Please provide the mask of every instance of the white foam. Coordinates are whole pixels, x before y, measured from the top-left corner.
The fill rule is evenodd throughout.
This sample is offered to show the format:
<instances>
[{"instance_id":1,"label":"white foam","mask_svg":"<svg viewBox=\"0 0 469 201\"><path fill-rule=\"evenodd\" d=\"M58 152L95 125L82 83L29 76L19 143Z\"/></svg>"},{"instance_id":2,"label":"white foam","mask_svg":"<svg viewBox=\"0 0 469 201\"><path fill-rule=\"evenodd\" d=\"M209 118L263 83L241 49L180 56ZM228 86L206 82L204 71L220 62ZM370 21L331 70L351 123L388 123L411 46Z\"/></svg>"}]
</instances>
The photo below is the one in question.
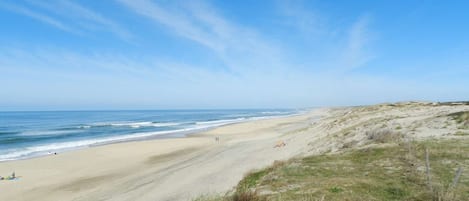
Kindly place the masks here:
<instances>
[{"instance_id":1,"label":"white foam","mask_svg":"<svg viewBox=\"0 0 469 201\"><path fill-rule=\"evenodd\" d=\"M82 129L87 129L92 127L89 125L83 125L81 126L77 126L77 128Z\"/></svg>"},{"instance_id":2,"label":"white foam","mask_svg":"<svg viewBox=\"0 0 469 201\"><path fill-rule=\"evenodd\" d=\"M157 127L162 127L175 126L183 124L181 123L166 122L166 123L163 122L159 123L153 123L152 126Z\"/></svg>"},{"instance_id":3,"label":"white foam","mask_svg":"<svg viewBox=\"0 0 469 201\"><path fill-rule=\"evenodd\" d=\"M125 127L137 128L144 127L161 127L176 126L181 124L182 123L170 122L127 122L109 122L105 123L97 123L92 125L95 126L106 126Z\"/></svg>"},{"instance_id":4,"label":"white foam","mask_svg":"<svg viewBox=\"0 0 469 201\"><path fill-rule=\"evenodd\" d=\"M246 120L246 118L237 118L235 119L218 120L207 121L197 122L196 121L196 125L212 125L227 124L241 122Z\"/></svg>"},{"instance_id":5,"label":"white foam","mask_svg":"<svg viewBox=\"0 0 469 201\"><path fill-rule=\"evenodd\" d=\"M44 131L25 131L18 134L18 136L33 136L50 135L57 135L66 134L82 132L79 130L46 130Z\"/></svg>"},{"instance_id":6,"label":"white foam","mask_svg":"<svg viewBox=\"0 0 469 201\"><path fill-rule=\"evenodd\" d=\"M44 155L49 152L56 152L62 150L66 150L102 144L107 144L115 142L127 141L134 140L160 135L188 132L192 132L209 128L215 125L208 125L206 126L202 126L180 129L164 131L148 132L117 136L110 137L106 138L85 140L69 142L64 142L56 143L45 145L41 145L29 147L22 149L18 149L6 154L0 154L0 161L4 161L20 159L35 156Z\"/></svg>"},{"instance_id":7,"label":"white foam","mask_svg":"<svg viewBox=\"0 0 469 201\"><path fill-rule=\"evenodd\" d=\"M289 114L292 112L278 111L264 111L266 112L261 112L261 114L271 114L280 115L285 114Z\"/></svg>"}]
</instances>

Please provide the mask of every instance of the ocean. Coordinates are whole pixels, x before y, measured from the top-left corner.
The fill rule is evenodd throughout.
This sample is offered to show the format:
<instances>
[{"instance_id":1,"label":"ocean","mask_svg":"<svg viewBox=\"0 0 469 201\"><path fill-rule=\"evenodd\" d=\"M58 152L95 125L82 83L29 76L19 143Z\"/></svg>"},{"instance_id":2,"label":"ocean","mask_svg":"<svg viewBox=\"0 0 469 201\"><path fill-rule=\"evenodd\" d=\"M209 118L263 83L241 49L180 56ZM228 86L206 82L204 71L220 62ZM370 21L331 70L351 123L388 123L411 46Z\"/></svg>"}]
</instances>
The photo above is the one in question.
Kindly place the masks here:
<instances>
[{"instance_id":1,"label":"ocean","mask_svg":"<svg viewBox=\"0 0 469 201\"><path fill-rule=\"evenodd\" d=\"M160 110L138 111L65 111L23 112L0 112L0 161L17 160L88 147L120 142L158 138L172 138L183 137L189 134L206 130L224 125L258 119L263 119L296 114L301 111L280 109L274 110Z\"/></svg>"}]
</instances>

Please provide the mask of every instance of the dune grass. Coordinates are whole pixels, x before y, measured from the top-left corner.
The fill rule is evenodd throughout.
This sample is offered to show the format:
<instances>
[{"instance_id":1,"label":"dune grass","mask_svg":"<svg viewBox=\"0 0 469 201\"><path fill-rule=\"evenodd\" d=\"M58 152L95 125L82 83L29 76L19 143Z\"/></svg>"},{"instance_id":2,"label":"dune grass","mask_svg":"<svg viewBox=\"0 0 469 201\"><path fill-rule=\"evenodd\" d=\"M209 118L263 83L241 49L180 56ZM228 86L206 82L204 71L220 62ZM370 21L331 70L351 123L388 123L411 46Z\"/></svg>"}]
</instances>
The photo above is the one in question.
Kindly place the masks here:
<instances>
[{"instance_id":1,"label":"dune grass","mask_svg":"<svg viewBox=\"0 0 469 201\"><path fill-rule=\"evenodd\" d=\"M430 141L381 145L350 151L346 153L322 155L290 160L285 162L277 162L268 168L251 172L238 185L235 192L255 192L256 198L252 200L344 200L463 200L469 198L469 174L463 171L469 169L469 140L432 140ZM432 179L428 184L425 159L425 150L429 150L429 173ZM233 197L219 196L218 200L234 200ZM460 168L460 176L454 184L458 168Z\"/></svg>"},{"instance_id":2,"label":"dune grass","mask_svg":"<svg viewBox=\"0 0 469 201\"><path fill-rule=\"evenodd\" d=\"M458 112L450 114L448 115L451 117L459 124L460 124L460 129L469 129L469 111L461 111L463 112Z\"/></svg>"}]
</instances>

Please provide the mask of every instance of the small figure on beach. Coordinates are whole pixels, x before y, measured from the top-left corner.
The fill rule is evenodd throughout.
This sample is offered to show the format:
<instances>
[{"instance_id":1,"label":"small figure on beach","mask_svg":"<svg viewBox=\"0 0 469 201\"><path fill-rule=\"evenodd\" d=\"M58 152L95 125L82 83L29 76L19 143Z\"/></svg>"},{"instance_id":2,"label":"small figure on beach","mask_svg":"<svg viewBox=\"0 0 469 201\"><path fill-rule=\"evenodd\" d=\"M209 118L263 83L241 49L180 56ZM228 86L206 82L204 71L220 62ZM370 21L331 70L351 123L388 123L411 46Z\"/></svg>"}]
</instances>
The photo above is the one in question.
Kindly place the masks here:
<instances>
[{"instance_id":1,"label":"small figure on beach","mask_svg":"<svg viewBox=\"0 0 469 201\"><path fill-rule=\"evenodd\" d=\"M13 179L17 178L16 177L16 176L15 172L13 172L10 178Z\"/></svg>"},{"instance_id":2,"label":"small figure on beach","mask_svg":"<svg viewBox=\"0 0 469 201\"><path fill-rule=\"evenodd\" d=\"M216 143L217 142L219 142L219 137L217 135L215 138Z\"/></svg>"},{"instance_id":3,"label":"small figure on beach","mask_svg":"<svg viewBox=\"0 0 469 201\"><path fill-rule=\"evenodd\" d=\"M286 143L283 141L278 141L276 145L275 144L274 148L278 148L286 146Z\"/></svg>"}]
</instances>

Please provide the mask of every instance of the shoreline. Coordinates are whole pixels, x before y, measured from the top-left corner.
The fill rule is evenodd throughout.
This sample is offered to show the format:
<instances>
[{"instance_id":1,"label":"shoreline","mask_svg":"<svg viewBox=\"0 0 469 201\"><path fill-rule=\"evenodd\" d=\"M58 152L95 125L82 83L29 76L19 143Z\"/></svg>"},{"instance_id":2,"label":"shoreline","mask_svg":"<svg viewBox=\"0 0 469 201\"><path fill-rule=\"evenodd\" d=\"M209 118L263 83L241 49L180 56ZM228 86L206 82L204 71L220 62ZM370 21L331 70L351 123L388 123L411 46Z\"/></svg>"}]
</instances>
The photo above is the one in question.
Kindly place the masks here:
<instances>
[{"instance_id":1,"label":"shoreline","mask_svg":"<svg viewBox=\"0 0 469 201\"><path fill-rule=\"evenodd\" d=\"M218 189L216 192L221 192L227 190L237 183L244 173L253 168L259 168L269 164L277 159L284 159L294 154L289 152L276 156L259 160L233 168L236 172L227 174L212 183L217 185L200 186L188 191L189 194L177 195L175 187L180 188L185 182L170 186L167 182L191 179L187 183L199 182L208 178L215 170L222 171L230 169L233 161L247 161L243 158L237 158L251 155L255 158L261 157L252 149L264 148L271 153L278 151L272 148L280 136L274 129L280 125L294 124L308 119L318 109L304 113L265 119L255 120L225 125L179 138L145 140L116 143L65 152L57 155L49 155L21 160L0 162L0 176L7 176L14 171L21 179L13 181L0 181L1 194L0 200L95 200L104 195L112 195L112 192L133 188L140 185L141 180L154 179L161 180L166 182L151 182L143 186L164 185L157 188L165 194L152 194L153 190L149 190L148 195L160 198L175 196L174 200L181 200L201 193ZM203 163L212 160L221 167ZM132 197L134 193L126 194L122 197ZM215 141L215 136L220 136L220 142ZM246 147L245 143L258 143ZM218 158L220 154L227 154L224 158ZM177 179L165 179L169 175ZM140 192L146 188L139 188L135 191ZM200 170L199 166L206 166L204 170ZM191 171L185 172L188 166ZM102 191L110 191L105 193L98 193ZM78 199L83 196L87 199ZM180 173L167 173L176 171Z\"/></svg>"},{"instance_id":2,"label":"shoreline","mask_svg":"<svg viewBox=\"0 0 469 201\"><path fill-rule=\"evenodd\" d=\"M233 190L247 173L267 167L278 161L286 161L290 159L322 154L340 154L352 150L387 145L382 141L388 138L379 138L374 135L385 133L405 141L418 141L428 139L468 139L469 129L466 115L469 110L469 105L448 106L443 104L411 103L383 104L359 107L319 108L304 114L280 118L252 121L223 126L183 138L148 140L113 144L89 148L46 157L0 163L0 176L7 176L14 171L20 179L11 181L0 181L0 200L27 201L31 200L44 201L86 201L90 200L137 201L179 201L190 200L205 195L221 195Z\"/></svg>"},{"instance_id":3,"label":"shoreline","mask_svg":"<svg viewBox=\"0 0 469 201\"><path fill-rule=\"evenodd\" d=\"M238 119L229 119L213 120L216 121L234 121L236 122L221 123L218 125L210 125L204 128L187 128L171 130L159 131L155 131L142 133L126 134L119 136L114 136L114 138L124 138L120 139L110 140L103 139L102 138L103 142L95 142L91 144L87 145L78 146L47 150L49 151L40 151L23 156L11 159L0 160L0 164L6 162L26 160L37 158L47 157L55 154L53 153L61 154L69 152L77 151L90 148L110 145L130 142L149 141L153 140L170 139L184 138L210 131L211 130L230 125L249 122L254 121L272 119L281 118L285 118L293 116L301 115L309 112L314 109L304 110L298 111L292 114L280 115L267 116L251 117L244 117L240 120L236 121ZM137 134L144 136L132 136Z\"/></svg>"}]
</instances>

